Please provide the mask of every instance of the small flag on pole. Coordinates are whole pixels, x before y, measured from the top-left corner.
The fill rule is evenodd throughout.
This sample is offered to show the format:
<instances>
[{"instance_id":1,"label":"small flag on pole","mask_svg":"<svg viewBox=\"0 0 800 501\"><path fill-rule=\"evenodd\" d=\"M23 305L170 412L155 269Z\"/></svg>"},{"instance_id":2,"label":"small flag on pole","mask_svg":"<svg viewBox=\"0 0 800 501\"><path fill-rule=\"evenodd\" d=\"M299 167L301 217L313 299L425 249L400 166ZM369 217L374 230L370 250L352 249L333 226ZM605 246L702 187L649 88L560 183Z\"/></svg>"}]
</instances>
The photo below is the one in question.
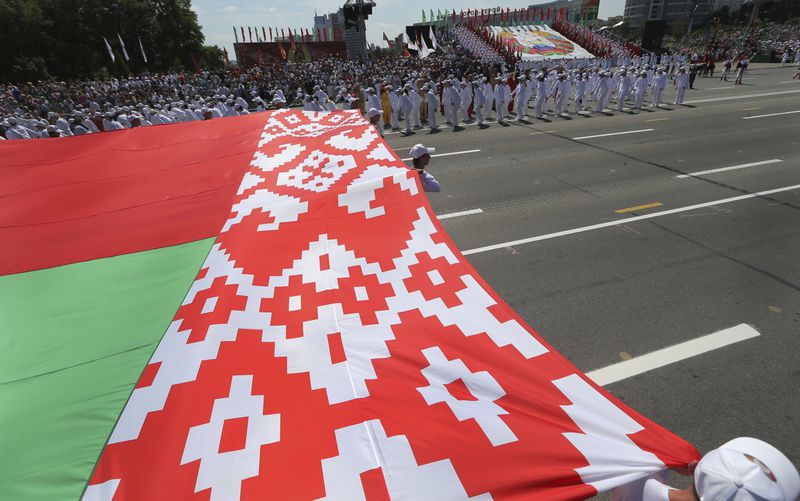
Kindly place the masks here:
<instances>
[{"instance_id":1,"label":"small flag on pole","mask_svg":"<svg viewBox=\"0 0 800 501\"><path fill-rule=\"evenodd\" d=\"M122 39L120 34L118 32L118 38L122 51L125 61L129 61L129 56L126 50L126 48L123 40Z\"/></svg>"},{"instance_id":2,"label":"small flag on pole","mask_svg":"<svg viewBox=\"0 0 800 501\"><path fill-rule=\"evenodd\" d=\"M140 37L138 37L139 44L141 53L144 61L145 63L149 63L148 62L143 46L142 42ZM235 29L234 27L234 31L235 33Z\"/></svg>"},{"instance_id":3,"label":"small flag on pole","mask_svg":"<svg viewBox=\"0 0 800 501\"><path fill-rule=\"evenodd\" d=\"M113 63L115 62L115 56L109 43L105 37L103 37L108 53Z\"/></svg>"},{"instance_id":4,"label":"small flag on pole","mask_svg":"<svg viewBox=\"0 0 800 501\"><path fill-rule=\"evenodd\" d=\"M235 42L238 43L238 34L236 29L234 25L233 30L235 37Z\"/></svg>"}]
</instances>

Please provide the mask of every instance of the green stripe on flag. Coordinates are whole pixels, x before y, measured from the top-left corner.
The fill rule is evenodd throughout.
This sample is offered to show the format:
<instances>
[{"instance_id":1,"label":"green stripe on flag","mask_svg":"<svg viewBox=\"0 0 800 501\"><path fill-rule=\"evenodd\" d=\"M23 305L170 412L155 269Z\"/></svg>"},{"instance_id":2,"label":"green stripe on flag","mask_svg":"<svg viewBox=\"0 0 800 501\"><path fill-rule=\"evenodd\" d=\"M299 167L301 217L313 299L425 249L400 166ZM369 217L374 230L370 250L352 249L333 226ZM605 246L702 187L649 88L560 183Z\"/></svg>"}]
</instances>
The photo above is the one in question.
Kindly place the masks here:
<instances>
[{"instance_id":1,"label":"green stripe on flag","mask_svg":"<svg viewBox=\"0 0 800 501\"><path fill-rule=\"evenodd\" d=\"M210 249L213 238L175 246L26 273L0 277L0 452L0 490L4 499L23 500L77 499L135 383L181 303Z\"/></svg>"}]
</instances>

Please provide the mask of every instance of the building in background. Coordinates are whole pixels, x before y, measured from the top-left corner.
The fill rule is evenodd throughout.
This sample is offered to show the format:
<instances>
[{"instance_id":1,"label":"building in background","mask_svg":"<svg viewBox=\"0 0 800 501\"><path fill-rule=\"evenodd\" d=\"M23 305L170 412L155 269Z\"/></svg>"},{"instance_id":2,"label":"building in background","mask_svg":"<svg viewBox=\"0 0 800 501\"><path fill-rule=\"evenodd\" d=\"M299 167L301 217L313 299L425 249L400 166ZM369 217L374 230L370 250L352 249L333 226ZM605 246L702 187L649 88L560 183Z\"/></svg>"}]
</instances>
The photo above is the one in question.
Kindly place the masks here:
<instances>
[{"instance_id":1,"label":"building in background","mask_svg":"<svg viewBox=\"0 0 800 501\"><path fill-rule=\"evenodd\" d=\"M672 26L676 21L687 22L688 28L695 29L704 26L713 10L715 0L626 0L624 15L624 20L630 29L639 29L648 21L664 21L668 26Z\"/></svg>"},{"instance_id":2,"label":"building in background","mask_svg":"<svg viewBox=\"0 0 800 501\"><path fill-rule=\"evenodd\" d=\"M713 13L727 6L731 13L739 11L742 7L744 0L714 0L712 10Z\"/></svg>"},{"instance_id":3,"label":"building in background","mask_svg":"<svg viewBox=\"0 0 800 501\"><path fill-rule=\"evenodd\" d=\"M344 15L342 9L338 11L320 16L315 13L314 22L315 32L318 28L322 33L322 30L326 30L328 35L328 39L332 41L344 41Z\"/></svg>"}]
</instances>

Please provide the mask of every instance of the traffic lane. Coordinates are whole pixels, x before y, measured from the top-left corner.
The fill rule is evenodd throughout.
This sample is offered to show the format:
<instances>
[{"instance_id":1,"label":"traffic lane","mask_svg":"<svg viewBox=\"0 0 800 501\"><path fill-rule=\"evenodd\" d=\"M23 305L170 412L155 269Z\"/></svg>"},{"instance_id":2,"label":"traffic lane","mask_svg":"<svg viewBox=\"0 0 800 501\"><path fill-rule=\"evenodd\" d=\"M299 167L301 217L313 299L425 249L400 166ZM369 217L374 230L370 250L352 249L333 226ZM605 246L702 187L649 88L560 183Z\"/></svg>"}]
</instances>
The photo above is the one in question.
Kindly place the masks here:
<instances>
[{"instance_id":1,"label":"traffic lane","mask_svg":"<svg viewBox=\"0 0 800 501\"><path fill-rule=\"evenodd\" d=\"M757 437L779 447L800 469L800 440L795 432L800 424L800 394L796 390L800 385L800 371L796 356L800 347L800 336L784 334L798 331L797 314L782 313L765 313L753 322L762 333L760 337L690 359L610 385L606 389L638 411L693 443L703 454L738 436Z\"/></svg>"},{"instance_id":2,"label":"traffic lane","mask_svg":"<svg viewBox=\"0 0 800 501\"><path fill-rule=\"evenodd\" d=\"M620 362L623 357L640 355L743 323L751 324L767 336L797 336L800 299L800 269L793 254L800 246L800 223L795 210L755 202L745 202L730 213L687 218L676 216L627 228L611 228L468 257L479 273L534 329L585 372ZM778 311L785 312L783 323L776 327L764 321Z\"/></svg>"},{"instance_id":3,"label":"traffic lane","mask_svg":"<svg viewBox=\"0 0 800 501\"><path fill-rule=\"evenodd\" d=\"M769 127L740 128L733 131L713 130L703 135L696 134L686 138L677 136L680 132L665 131L649 142L627 139L625 144L589 144L571 148L562 148L563 141L552 137L538 139L539 145L531 151L525 146L506 140L497 144L471 143L481 148L481 152L461 157L434 159L429 169L443 184L445 196L431 198L435 209L446 211L466 210L495 199L505 201L530 197L529 193L557 189L559 185L547 186L548 179L561 181L582 190L605 181L612 183L647 181L688 173L774 159L797 163L800 159L797 147L798 139L792 128L775 121ZM762 168L764 175L772 171Z\"/></svg>"},{"instance_id":4,"label":"traffic lane","mask_svg":"<svg viewBox=\"0 0 800 501\"><path fill-rule=\"evenodd\" d=\"M791 137L791 131L782 129L800 119L800 115L760 119L758 123L750 123L742 118L756 113L744 109L740 103L728 103L713 112L699 113L695 110L686 110L685 114L666 117L657 122L650 122L635 115L625 115L621 120L613 121L608 116L593 122L589 119L572 119L569 124L578 120L581 126L551 125L541 126L520 124L507 127L491 128L472 134L445 132L427 137L412 136L399 141L390 140L390 144L402 158L406 149L419 142L447 151L461 151L471 149L492 149L500 153L518 154L535 151L540 159L548 160L578 149L583 145L591 147L613 147L617 145L649 145L653 143L676 141L682 139L699 141L706 137L733 140L728 134L764 134L763 129L768 128ZM799 108L792 96L778 96L757 107L759 114L778 112ZM651 131L579 141L573 141L574 137L609 134L646 129L655 129ZM550 145L559 149L548 153ZM736 144L745 144L750 141L737 141ZM631 116L634 120L625 120Z\"/></svg>"},{"instance_id":5,"label":"traffic lane","mask_svg":"<svg viewBox=\"0 0 800 501\"><path fill-rule=\"evenodd\" d=\"M735 197L756 196L766 204L778 203L780 194L754 195L768 190L786 189L793 193L800 193L797 166L783 163L763 167L770 170L768 176L760 169L746 169L716 174L713 181L685 180L670 178L653 179L648 181L609 183L585 187L564 186L560 188L529 192L527 198L520 196L510 200L486 200L469 208L482 209L483 213L445 220L441 223L461 251L470 251L488 246L499 245L503 247L509 242L554 234L558 232L591 230L592 226L603 223L621 225L636 224L632 218L643 216L667 217L657 215L666 211L687 209L699 204L708 204L699 213L726 212L741 201L726 201ZM622 212L615 212L658 203L661 205ZM800 207L800 200L796 200L791 205ZM541 186L547 186L554 181L543 182ZM437 213L454 212L435 209ZM429 197L434 200L442 194Z\"/></svg>"}]
</instances>

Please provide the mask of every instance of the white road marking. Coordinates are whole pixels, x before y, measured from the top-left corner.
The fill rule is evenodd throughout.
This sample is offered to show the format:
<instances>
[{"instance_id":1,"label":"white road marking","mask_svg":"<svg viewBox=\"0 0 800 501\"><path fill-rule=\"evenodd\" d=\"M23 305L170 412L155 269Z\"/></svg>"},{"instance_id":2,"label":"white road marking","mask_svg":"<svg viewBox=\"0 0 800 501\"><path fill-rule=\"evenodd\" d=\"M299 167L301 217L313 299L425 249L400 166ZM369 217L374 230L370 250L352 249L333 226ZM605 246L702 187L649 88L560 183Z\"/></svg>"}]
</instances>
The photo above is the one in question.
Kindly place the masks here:
<instances>
[{"instance_id":1,"label":"white road marking","mask_svg":"<svg viewBox=\"0 0 800 501\"><path fill-rule=\"evenodd\" d=\"M457 155L480 152L482 150L478 149L473 149L475 150L467 150L463 151L453 152L438 154L431 155L432 158L438 157L442 157L456 155ZM410 157L406 158L403 158L402 161L410 161L413 159Z\"/></svg>"},{"instance_id":2,"label":"white road marking","mask_svg":"<svg viewBox=\"0 0 800 501\"><path fill-rule=\"evenodd\" d=\"M622 218L593 225L571 229L543 235L506 242L462 251L463 256L502 249L507 247L551 239L594 230L610 227L629 224L633 222L689 211L711 206L720 205L781 192L800 189L800 184L728 198L674 209L666 210L644 215Z\"/></svg>"},{"instance_id":3,"label":"white road marking","mask_svg":"<svg viewBox=\"0 0 800 501\"><path fill-rule=\"evenodd\" d=\"M742 118L745 120L761 118L777 116L792 114L800 113L800 110L796 110L794 111L782 112L769 114L759 115L744 117Z\"/></svg>"},{"instance_id":4,"label":"white road marking","mask_svg":"<svg viewBox=\"0 0 800 501\"><path fill-rule=\"evenodd\" d=\"M723 90L732 89L736 87L733 85L729 85L731 86L722 87L718 87L703 89L697 89L700 90Z\"/></svg>"},{"instance_id":5,"label":"white road marking","mask_svg":"<svg viewBox=\"0 0 800 501\"><path fill-rule=\"evenodd\" d=\"M619 132L603 134L596 135L584 136L572 138L574 140L580 140L605 137L620 135L624 135L645 132L650 132L655 130L653 129L642 129L640 130L636 130Z\"/></svg>"},{"instance_id":6,"label":"white road marking","mask_svg":"<svg viewBox=\"0 0 800 501\"><path fill-rule=\"evenodd\" d=\"M781 163L782 159L772 159L770 160L756 162L738 165L722 168L707 170L676 176L676 178L682 179L715 173L729 171L770 164Z\"/></svg>"},{"instance_id":7,"label":"white road marking","mask_svg":"<svg viewBox=\"0 0 800 501\"><path fill-rule=\"evenodd\" d=\"M478 208L479 209L475 209L457 212L438 215L437 217L439 220L453 218L461 216L484 213L482 209Z\"/></svg>"},{"instance_id":8,"label":"white road marking","mask_svg":"<svg viewBox=\"0 0 800 501\"><path fill-rule=\"evenodd\" d=\"M745 323L688 341L662 349L585 374L601 387L665 366L743 341L757 337L761 334L752 327Z\"/></svg>"},{"instance_id":9,"label":"white road marking","mask_svg":"<svg viewBox=\"0 0 800 501\"><path fill-rule=\"evenodd\" d=\"M800 83L800 80L790 80L788 81L783 81L777 83L779 84L796 83Z\"/></svg>"},{"instance_id":10,"label":"white road marking","mask_svg":"<svg viewBox=\"0 0 800 501\"><path fill-rule=\"evenodd\" d=\"M684 101L684 104L691 104L712 102L732 100L753 98L798 93L800 90L790 90L788 91L779 91L760 93L721 97L692 100Z\"/></svg>"}]
</instances>

